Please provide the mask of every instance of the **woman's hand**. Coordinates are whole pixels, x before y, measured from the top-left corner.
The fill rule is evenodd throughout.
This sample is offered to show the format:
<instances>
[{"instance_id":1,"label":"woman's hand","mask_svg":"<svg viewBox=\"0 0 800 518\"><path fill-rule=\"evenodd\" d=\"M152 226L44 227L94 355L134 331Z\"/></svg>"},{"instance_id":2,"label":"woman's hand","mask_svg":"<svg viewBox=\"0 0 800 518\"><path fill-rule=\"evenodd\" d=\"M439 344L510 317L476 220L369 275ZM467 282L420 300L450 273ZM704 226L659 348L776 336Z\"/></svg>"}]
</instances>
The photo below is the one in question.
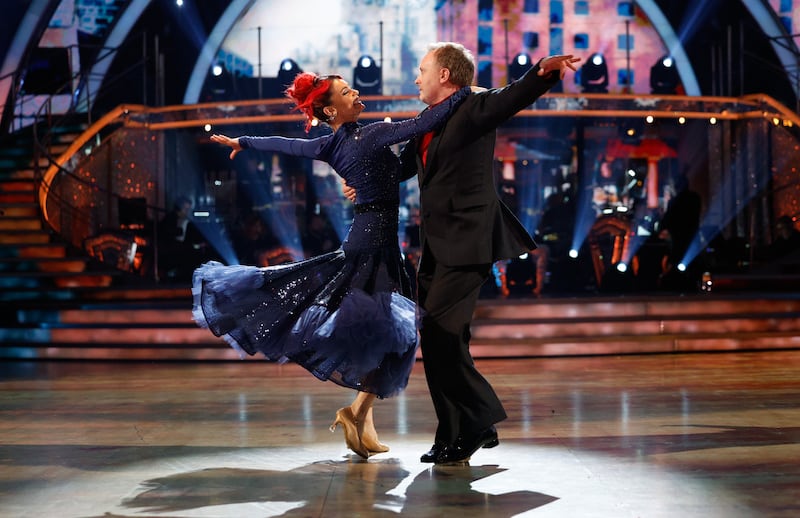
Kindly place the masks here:
<instances>
[{"instance_id":1,"label":"woman's hand","mask_svg":"<svg viewBox=\"0 0 800 518\"><path fill-rule=\"evenodd\" d=\"M354 203L356 199L356 190L348 185L347 184L343 177L341 180L343 193L345 197L349 200Z\"/></svg>"},{"instance_id":2,"label":"woman's hand","mask_svg":"<svg viewBox=\"0 0 800 518\"><path fill-rule=\"evenodd\" d=\"M210 137L211 141L233 148L228 158L233 159L243 148L240 146L238 138L231 138L227 136L219 134L215 134Z\"/></svg>"}]
</instances>

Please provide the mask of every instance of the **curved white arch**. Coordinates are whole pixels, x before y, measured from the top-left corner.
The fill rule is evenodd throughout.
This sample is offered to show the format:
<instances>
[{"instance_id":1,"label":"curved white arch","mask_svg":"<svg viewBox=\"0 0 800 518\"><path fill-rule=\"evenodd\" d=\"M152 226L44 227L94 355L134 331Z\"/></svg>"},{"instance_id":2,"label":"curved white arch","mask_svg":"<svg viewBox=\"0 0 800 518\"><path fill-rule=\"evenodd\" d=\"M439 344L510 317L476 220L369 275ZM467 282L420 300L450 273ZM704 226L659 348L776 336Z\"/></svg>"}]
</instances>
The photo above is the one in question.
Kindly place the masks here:
<instances>
[{"instance_id":1,"label":"curved white arch","mask_svg":"<svg viewBox=\"0 0 800 518\"><path fill-rule=\"evenodd\" d=\"M94 100L116 55L116 50L106 50L118 48L125 40L136 22L152 0L132 0L121 16L117 20L105 41L104 48L100 52L102 57L95 62L88 77L84 89L80 94L78 109L88 109Z\"/></svg>"},{"instance_id":2,"label":"curved white arch","mask_svg":"<svg viewBox=\"0 0 800 518\"><path fill-rule=\"evenodd\" d=\"M10 75L0 81L0 116L1 120L5 114L5 106L16 78L10 74L19 69L21 60L26 50L30 47L35 36L35 28L47 12L52 0L34 0L27 10L6 53L0 72L0 77Z\"/></svg>"},{"instance_id":3,"label":"curved white arch","mask_svg":"<svg viewBox=\"0 0 800 518\"><path fill-rule=\"evenodd\" d=\"M692 96L698 96L702 94L695 74L682 43L661 10L656 4L654 0L636 0L636 4L640 7L653 25L656 31L662 39L673 57L686 94Z\"/></svg>"},{"instance_id":4,"label":"curved white arch","mask_svg":"<svg viewBox=\"0 0 800 518\"><path fill-rule=\"evenodd\" d=\"M794 90L796 96L800 96L800 87L799 82L792 79L791 69L797 70L800 75L800 53L793 39L787 34L774 11L763 0L741 0L766 36L770 38L770 42Z\"/></svg>"},{"instance_id":5,"label":"curved white arch","mask_svg":"<svg viewBox=\"0 0 800 518\"><path fill-rule=\"evenodd\" d=\"M218 50L232 28L239 19L252 5L257 0L234 0L226 9L212 30L205 42L199 54L186 88L183 101L184 104L193 104L197 103L209 69L216 58Z\"/></svg>"}]
</instances>

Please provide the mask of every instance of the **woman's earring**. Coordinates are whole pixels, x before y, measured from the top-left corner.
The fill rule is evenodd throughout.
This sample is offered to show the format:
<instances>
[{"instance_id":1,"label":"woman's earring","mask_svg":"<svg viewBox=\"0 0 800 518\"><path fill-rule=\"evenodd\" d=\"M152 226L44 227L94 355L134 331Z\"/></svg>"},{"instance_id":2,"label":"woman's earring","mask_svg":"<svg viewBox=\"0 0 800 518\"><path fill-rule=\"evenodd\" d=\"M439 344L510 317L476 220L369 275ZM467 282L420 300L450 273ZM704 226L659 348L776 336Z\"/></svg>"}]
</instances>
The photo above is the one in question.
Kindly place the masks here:
<instances>
[{"instance_id":1,"label":"woman's earring","mask_svg":"<svg viewBox=\"0 0 800 518\"><path fill-rule=\"evenodd\" d=\"M327 121L330 122L334 120L337 114L336 111L332 111L334 112L328 114L328 118Z\"/></svg>"}]
</instances>

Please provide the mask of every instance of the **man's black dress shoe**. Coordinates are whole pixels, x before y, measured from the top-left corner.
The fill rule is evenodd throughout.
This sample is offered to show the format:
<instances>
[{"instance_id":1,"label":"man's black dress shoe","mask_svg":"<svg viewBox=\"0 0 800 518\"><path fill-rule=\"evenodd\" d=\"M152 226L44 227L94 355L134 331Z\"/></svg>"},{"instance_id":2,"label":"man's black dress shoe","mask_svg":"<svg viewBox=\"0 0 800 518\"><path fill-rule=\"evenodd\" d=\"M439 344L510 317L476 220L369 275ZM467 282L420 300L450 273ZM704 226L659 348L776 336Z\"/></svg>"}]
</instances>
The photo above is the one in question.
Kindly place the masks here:
<instances>
[{"instance_id":1,"label":"man's black dress shoe","mask_svg":"<svg viewBox=\"0 0 800 518\"><path fill-rule=\"evenodd\" d=\"M453 446L446 447L442 449L434 462L437 464L458 464L467 462L476 451L481 448L492 448L500 444L495 427L491 426L478 434L474 436L464 438L460 437Z\"/></svg>"},{"instance_id":2,"label":"man's black dress shoe","mask_svg":"<svg viewBox=\"0 0 800 518\"><path fill-rule=\"evenodd\" d=\"M432 446L430 450L421 456L420 461L424 463L432 463L436 462L436 459L440 456L442 451L448 447L443 444L437 442Z\"/></svg>"}]
</instances>

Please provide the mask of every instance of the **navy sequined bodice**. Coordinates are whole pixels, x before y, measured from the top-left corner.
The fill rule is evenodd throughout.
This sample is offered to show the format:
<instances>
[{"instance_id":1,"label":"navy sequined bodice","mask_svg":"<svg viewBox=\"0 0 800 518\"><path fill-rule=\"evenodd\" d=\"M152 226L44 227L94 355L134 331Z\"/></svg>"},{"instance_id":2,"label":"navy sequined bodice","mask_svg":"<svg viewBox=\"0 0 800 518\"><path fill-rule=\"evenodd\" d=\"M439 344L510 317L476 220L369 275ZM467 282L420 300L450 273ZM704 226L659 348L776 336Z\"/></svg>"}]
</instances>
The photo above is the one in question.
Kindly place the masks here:
<instances>
[{"instance_id":1,"label":"navy sequined bodice","mask_svg":"<svg viewBox=\"0 0 800 518\"><path fill-rule=\"evenodd\" d=\"M466 86L451 96L448 100L426 110L414 118L398 122L376 122L364 125L356 122L344 124L335 133L312 139L293 139L281 137L239 137L241 147L267 151L280 152L327 162L357 193L354 220L349 233L342 246L345 251L397 246L400 160L389 147L439 127L450 113L462 102L472 90Z\"/></svg>"}]
</instances>

